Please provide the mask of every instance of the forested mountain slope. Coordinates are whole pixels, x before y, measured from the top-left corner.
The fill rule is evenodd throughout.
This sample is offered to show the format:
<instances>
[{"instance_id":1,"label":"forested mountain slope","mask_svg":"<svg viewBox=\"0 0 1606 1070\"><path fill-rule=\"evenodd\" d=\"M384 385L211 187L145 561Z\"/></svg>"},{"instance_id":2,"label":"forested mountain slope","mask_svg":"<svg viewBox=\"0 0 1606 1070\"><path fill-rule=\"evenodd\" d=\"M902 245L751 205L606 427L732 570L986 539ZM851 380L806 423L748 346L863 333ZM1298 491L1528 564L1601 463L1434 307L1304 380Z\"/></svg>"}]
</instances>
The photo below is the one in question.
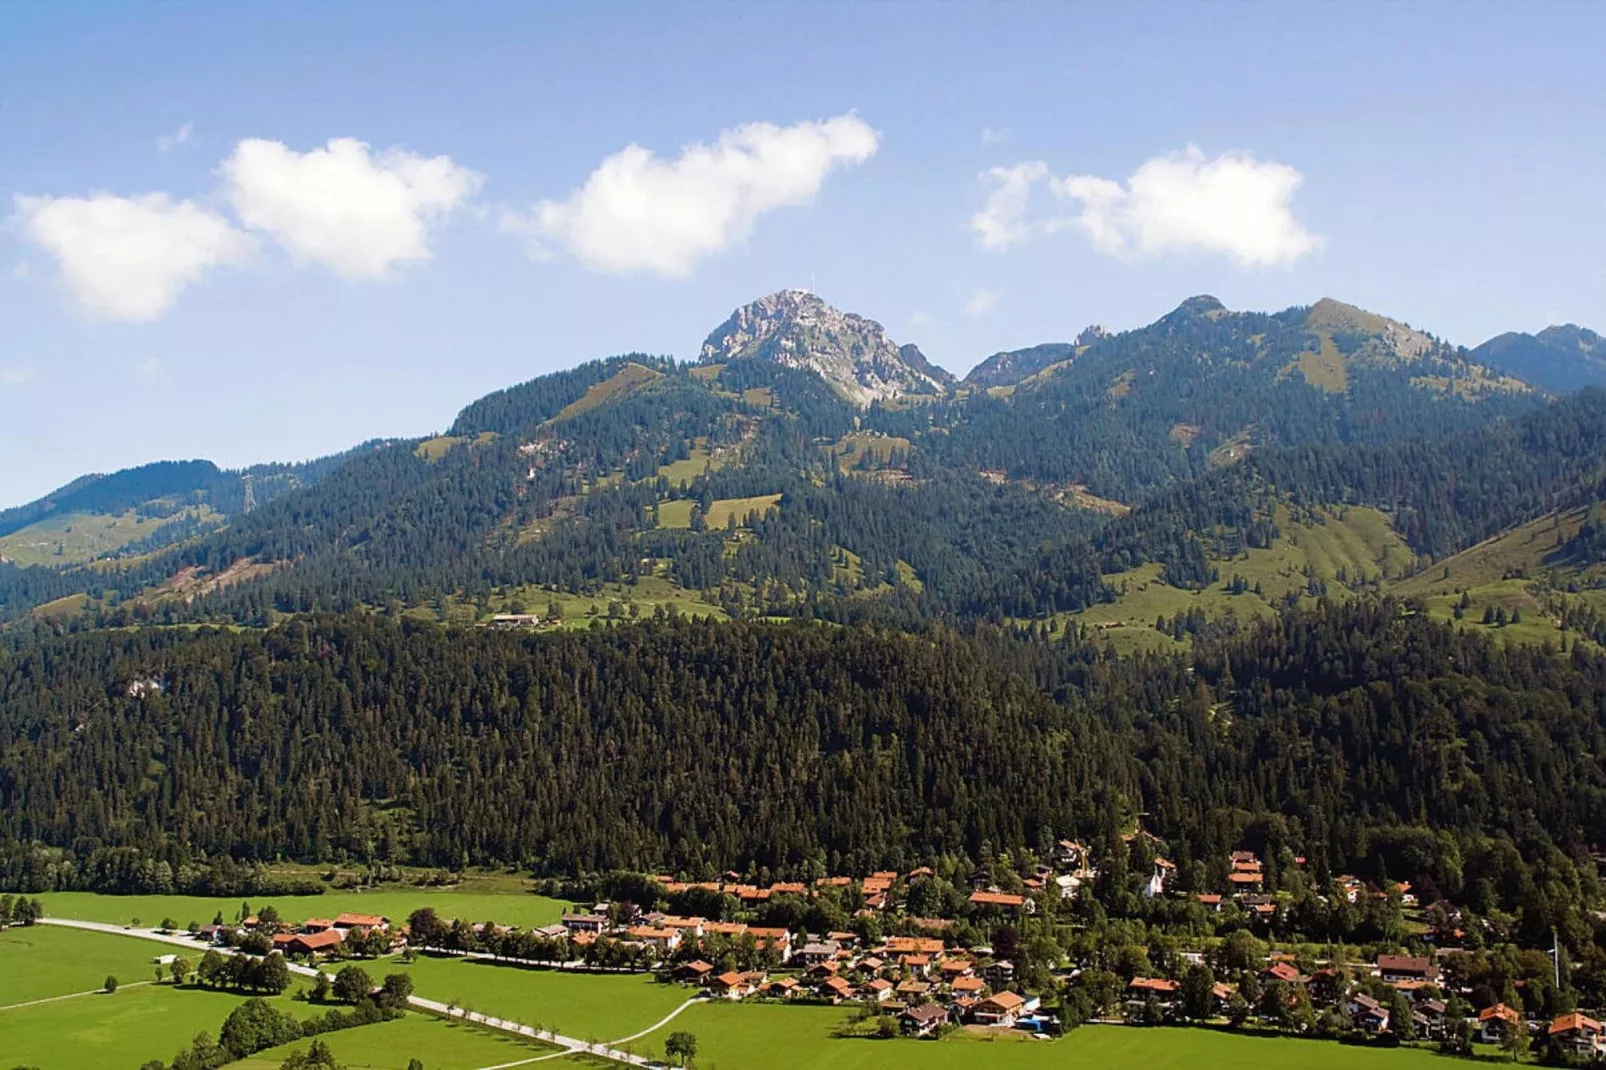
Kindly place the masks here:
<instances>
[{"instance_id":1,"label":"forested mountain slope","mask_svg":"<svg viewBox=\"0 0 1606 1070\"><path fill-rule=\"evenodd\" d=\"M1200 643L1189 659L1112 660L1093 645L1012 641L1000 633L900 635L866 627L662 622L539 637L388 623L369 615L299 620L269 631L108 631L8 647L0 659L0 848L8 886L136 885L210 857L378 857L440 866L513 861L558 874L621 867L710 875L731 867L799 875L910 867L938 856L978 859L997 847L1051 845L1058 836L1114 844L1139 813L1185 865L1230 851L1250 829L1310 858L1312 871L1423 874L1457 897L1499 828L1528 859L1583 857L1606 825L1606 772L1595 758L1606 745L1606 658L1498 648L1382 602L1286 616L1226 643Z\"/></svg>"},{"instance_id":2,"label":"forested mountain slope","mask_svg":"<svg viewBox=\"0 0 1606 1070\"><path fill-rule=\"evenodd\" d=\"M431 608L479 616L558 593L626 601L646 576L727 615L854 615L887 611L904 620L947 614L1029 617L1084 609L1116 597L1105 575L1158 561L1168 585L1197 585L1210 575L1212 549L1274 538L1276 496L1307 506L1358 502L1378 507L1416 554L1441 556L1548 507L1580 473L1543 434L1480 454L1477 437L1515 417L1551 419L1537 392L1406 326L1330 300L1272 315L1228 312L1211 298L1194 298L1151 326L1115 335L1084 331L1071 360L1011 362L1025 376L991 390L957 385L871 321L835 311L809 293L785 292L744 307L712 334L697 364L635 354L597 361L506 389L465 407L444 436L367 447L247 514L226 510L166 548L54 569L0 568L0 618L18 618L43 605L50 619L268 622L296 612ZM1471 436L1472 454L1448 457L1462 477L1452 501L1429 482L1446 436ZM1469 501L1465 488L1519 473L1526 483L1492 503Z\"/></svg>"}]
</instances>

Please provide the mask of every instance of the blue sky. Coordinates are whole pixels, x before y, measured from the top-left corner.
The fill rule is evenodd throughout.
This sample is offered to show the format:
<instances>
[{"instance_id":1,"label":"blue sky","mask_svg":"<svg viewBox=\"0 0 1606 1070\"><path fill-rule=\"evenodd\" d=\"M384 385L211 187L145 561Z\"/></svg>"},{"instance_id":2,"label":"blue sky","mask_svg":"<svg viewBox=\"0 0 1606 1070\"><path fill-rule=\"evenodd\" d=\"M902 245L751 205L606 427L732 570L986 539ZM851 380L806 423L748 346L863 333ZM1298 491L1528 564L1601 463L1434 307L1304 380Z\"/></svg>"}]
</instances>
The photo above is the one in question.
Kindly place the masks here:
<instances>
[{"instance_id":1,"label":"blue sky","mask_svg":"<svg viewBox=\"0 0 1606 1070\"><path fill-rule=\"evenodd\" d=\"M1588 4L705 4L26 4L12 0L0 18L0 313L0 505L28 500L77 475L171 457L207 457L226 465L317 456L377 435L416 435L446 426L460 405L488 391L597 356L636 350L687 357L735 305L777 288L809 285L960 374L991 351L1072 337L1086 323L1134 327L1205 291L1236 308L1274 309L1337 296L1471 346L1496 332L1570 321L1606 328L1606 90L1597 65L1606 7Z\"/></svg>"}]
</instances>

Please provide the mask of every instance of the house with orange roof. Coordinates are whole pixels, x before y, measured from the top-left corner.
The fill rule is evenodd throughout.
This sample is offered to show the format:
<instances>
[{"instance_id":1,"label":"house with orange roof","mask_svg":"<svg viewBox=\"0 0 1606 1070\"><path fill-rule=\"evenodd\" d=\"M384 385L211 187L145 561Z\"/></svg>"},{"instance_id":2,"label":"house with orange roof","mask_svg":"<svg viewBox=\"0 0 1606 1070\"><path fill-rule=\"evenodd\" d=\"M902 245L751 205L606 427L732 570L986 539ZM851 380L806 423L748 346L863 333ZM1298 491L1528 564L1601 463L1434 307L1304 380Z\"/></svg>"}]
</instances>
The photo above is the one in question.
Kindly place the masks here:
<instances>
[{"instance_id":1,"label":"house with orange roof","mask_svg":"<svg viewBox=\"0 0 1606 1070\"><path fill-rule=\"evenodd\" d=\"M984 980L973 975L968 975L955 978L950 985L951 990L957 995L964 996L979 996L986 991L987 986Z\"/></svg>"},{"instance_id":2,"label":"house with orange roof","mask_svg":"<svg viewBox=\"0 0 1606 1070\"><path fill-rule=\"evenodd\" d=\"M699 959L678 966L673 973L676 979L686 982L697 983L702 983L710 978L714 968L712 964Z\"/></svg>"},{"instance_id":3,"label":"house with orange roof","mask_svg":"<svg viewBox=\"0 0 1606 1070\"><path fill-rule=\"evenodd\" d=\"M1483 1042L1488 1043L1499 1043L1510 1030L1523 1028L1523 1019L1518 1011L1502 1003L1496 1003L1480 1012L1478 1020Z\"/></svg>"},{"instance_id":4,"label":"house with orange roof","mask_svg":"<svg viewBox=\"0 0 1606 1070\"><path fill-rule=\"evenodd\" d=\"M853 985L845 979L838 976L831 976L819 984L817 991L823 996L836 1003L849 998L853 991Z\"/></svg>"},{"instance_id":5,"label":"house with orange roof","mask_svg":"<svg viewBox=\"0 0 1606 1070\"><path fill-rule=\"evenodd\" d=\"M343 934L337 929L332 928L318 933L302 934L295 934L279 949L287 955L311 955L332 950L343 944Z\"/></svg>"},{"instance_id":6,"label":"house with orange roof","mask_svg":"<svg viewBox=\"0 0 1606 1070\"><path fill-rule=\"evenodd\" d=\"M790 931L783 927L761 927L749 926L746 931L754 938L760 948L768 947L778 952L783 961L791 956L792 942Z\"/></svg>"},{"instance_id":7,"label":"house with orange roof","mask_svg":"<svg viewBox=\"0 0 1606 1070\"><path fill-rule=\"evenodd\" d=\"M646 925L630 927L626 932L627 939L632 942L652 947L663 955L671 952L681 943L681 931L674 928Z\"/></svg>"},{"instance_id":8,"label":"house with orange roof","mask_svg":"<svg viewBox=\"0 0 1606 1070\"><path fill-rule=\"evenodd\" d=\"M389 920L381 916L355 913L341 913L334 919L333 928L348 930L357 929L387 931L389 927Z\"/></svg>"},{"instance_id":9,"label":"house with orange roof","mask_svg":"<svg viewBox=\"0 0 1606 1070\"><path fill-rule=\"evenodd\" d=\"M1032 1010L1036 1000L1029 1001L1024 997L1012 991L1002 991L981 1000L975 1004L971 1010L971 1017L977 1024L1005 1027L1013 1027L1018 1019Z\"/></svg>"},{"instance_id":10,"label":"house with orange roof","mask_svg":"<svg viewBox=\"0 0 1606 1070\"><path fill-rule=\"evenodd\" d=\"M1024 896L1015 894L996 891L985 890L972 892L968 901L974 906L982 908L994 908L1012 910L1018 910L1024 907L1027 901Z\"/></svg>"},{"instance_id":11,"label":"house with orange roof","mask_svg":"<svg viewBox=\"0 0 1606 1070\"><path fill-rule=\"evenodd\" d=\"M710 993L719 998L738 1000L751 995L756 991L757 986L750 975L733 971L727 972L711 978L708 983Z\"/></svg>"},{"instance_id":12,"label":"house with orange roof","mask_svg":"<svg viewBox=\"0 0 1606 1070\"><path fill-rule=\"evenodd\" d=\"M941 939L903 936L890 936L884 940L882 952L888 954L903 954L910 953L941 954L945 946Z\"/></svg>"},{"instance_id":13,"label":"house with orange roof","mask_svg":"<svg viewBox=\"0 0 1606 1070\"><path fill-rule=\"evenodd\" d=\"M1549 1026L1547 1033L1552 1045L1572 1055L1585 1058L1598 1058L1606 1053L1606 1041L1603 1037L1602 1023L1579 1012L1574 1012L1557 1017Z\"/></svg>"},{"instance_id":14,"label":"house with orange roof","mask_svg":"<svg viewBox=\"0 0 1606 1070\"><path fill-rule=\"evenodd\" d=\"M764 994L772 998L787 999L797 994L801 989L797 980L792 977L781 977L771 980L764 988Z\"/></svg>"},{"instance_id":15,"label":"house with orange roof","mask_svg":"<svg viewBox=\"0 0 1606 1070\"><path fill-rule=\"evenodd\" d=\"M894 990L894 986L891 982L881 978L874 978L861 986L859 990L860 997L868 1001L878 1003L885 1001L890 998Z\"/></svg>"}]
</instances>

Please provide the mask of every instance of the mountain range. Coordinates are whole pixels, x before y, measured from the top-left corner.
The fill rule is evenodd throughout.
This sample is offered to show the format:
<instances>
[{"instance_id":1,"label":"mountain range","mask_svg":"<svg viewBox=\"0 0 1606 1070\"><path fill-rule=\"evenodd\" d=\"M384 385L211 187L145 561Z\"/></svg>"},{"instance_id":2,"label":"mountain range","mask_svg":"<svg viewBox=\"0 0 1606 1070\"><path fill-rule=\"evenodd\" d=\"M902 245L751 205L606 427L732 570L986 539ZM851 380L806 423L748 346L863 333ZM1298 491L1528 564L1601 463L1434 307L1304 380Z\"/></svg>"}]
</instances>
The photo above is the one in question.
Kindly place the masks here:
<instances>
[{"instance_id":1,"label":"mountain range","mask_svg":"<svg viewBox=\"0 0 1606 1070\"><path fill-rule=\"evenodd\" d=\"M1150 326L1114 334L1091 327L1072 341L991 355L960 382L869 320L792 289L742 306L710 334L692 363L634 354L595 361L500 391L467 405L443 436L372 442L323 461L225 472L206 462L169 463L81 479L39 501L0 513L0 617L80 626L142 619L263 623L306 610L367 608L476 621L519 607L547 618L668 608L717 616L971 617L1103 630L1120 646L1162 650L1209 626L1400 582L1502 531L1593 502L1601 397L1560 387L1601 380L1594 333L1573 327L1500 337L1469 351L1396 321L1329 299L1275 313L1233 312L1208 295L1191 298ZM1506 608L1539 607L1527 590L1488 594ZM1554 560L1574 577L1593 563L1573 551Z\"/></svg>"}]
</instances>

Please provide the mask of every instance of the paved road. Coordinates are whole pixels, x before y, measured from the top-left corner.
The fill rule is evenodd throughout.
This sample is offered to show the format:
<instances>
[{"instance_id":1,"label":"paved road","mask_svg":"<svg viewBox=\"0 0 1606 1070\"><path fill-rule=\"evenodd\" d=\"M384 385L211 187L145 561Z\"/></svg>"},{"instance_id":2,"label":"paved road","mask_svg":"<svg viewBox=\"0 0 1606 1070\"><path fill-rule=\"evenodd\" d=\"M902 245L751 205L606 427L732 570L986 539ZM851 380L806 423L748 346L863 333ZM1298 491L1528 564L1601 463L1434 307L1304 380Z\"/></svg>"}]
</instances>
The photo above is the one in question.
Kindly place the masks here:
<instances>
[{"instance_id":1,"label":"paved road","mask_svg":"<svg viewBox=\"0 0 1606 1070\"><path fill-rule=\"evenodd\" d=\"M671 1020L695 1000L689 1000L652 1027L629 1037L605 1044L596 1044L477 1012L472 1012L414 994L409 1001L411 1006L421 1011L462 1020L512 1034L558 1046L561 1050L503 1066L515 1066L581 1052L596 1055L616 1062L641 1066L654 1065L648 1058L619 1050L617 1046L646 1035ZM133 937L185 948L202 954L209 947L187 934L164 933L157 930L59 918L43 918L39 923ZM316 977L320 970L292 963L289 970L300 976ZM218 947L219 952L232 955L232 949Z\"/></svg>"}]
</instances>

